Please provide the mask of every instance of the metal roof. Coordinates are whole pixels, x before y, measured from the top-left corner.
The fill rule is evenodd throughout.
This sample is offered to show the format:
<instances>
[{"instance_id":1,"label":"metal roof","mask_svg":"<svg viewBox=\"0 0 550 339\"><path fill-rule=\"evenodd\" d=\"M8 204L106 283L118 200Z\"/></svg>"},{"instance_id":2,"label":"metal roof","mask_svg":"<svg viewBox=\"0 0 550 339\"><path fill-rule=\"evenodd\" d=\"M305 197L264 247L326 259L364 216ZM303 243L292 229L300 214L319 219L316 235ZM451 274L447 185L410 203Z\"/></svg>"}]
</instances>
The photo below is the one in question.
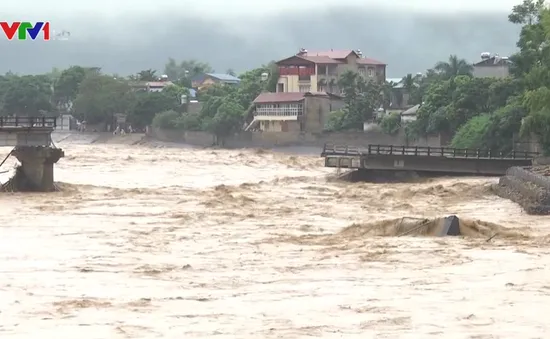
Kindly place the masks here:
<instances>
[{"instance_id":1,"label":"metal roof","mask_svg":"<svg viewBox=\"0 0 550 339\"><path fill-rule=\"evenodd\" d=\"M240 82L241 80L237 77L227 74L210 73L206 73L206 75L221 81L232 82Z\"/></svg>"},{"instance_id":2,"label":"metal roof","mask_svg":"<svg viewBox=\"0 0 550 339\"><path fill-rule=\"evenodd\" d=\"M420 104L418 104L401 113L401 115L409 116L413 116L416 115L418 110L419 110L420 106Z\"/></svg>"}]
</instances>

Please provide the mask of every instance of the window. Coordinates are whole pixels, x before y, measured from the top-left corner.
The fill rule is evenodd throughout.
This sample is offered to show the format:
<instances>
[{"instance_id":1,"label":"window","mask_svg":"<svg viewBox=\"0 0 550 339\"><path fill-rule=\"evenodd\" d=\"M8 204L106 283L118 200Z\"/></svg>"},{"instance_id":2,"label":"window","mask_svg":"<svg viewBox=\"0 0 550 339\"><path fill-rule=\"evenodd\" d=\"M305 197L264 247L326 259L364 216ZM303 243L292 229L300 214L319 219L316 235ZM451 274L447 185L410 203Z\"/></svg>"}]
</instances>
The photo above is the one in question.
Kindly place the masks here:
<instances>
[{"instance_id":1,"label":"window","mask_svg":"<svg viewBox=\"0 0 550 339\"><path fill-rule=\"evenodd\" d=\"M368 71L368 75L369 77L373 77L374 73L372 68L369 68Z\"/></svg>"},{"instance_id":2,"label":"window","mask_svg":"<svg viewBox=\"0 0 550 339\"><path fill-rule=\"evenodd\" d=\"M366 69L364 67L360 67L359 70L360 75L365 76L366 74Z\"/></svg>"},{"instance_id":3,"label":"window","mask_svg":"<svg viewBox=\"0 0 550 339\"><path fill-rule=\"evenodd\" d=\"M278 83L277 86L277 92L284 92L284 84L282 83Z\"/></svg>"},{"instance_id":4,"label":"window","mask_svg":"<svg viewBox=\"0 0 550 339\"><path fill-rule=\"evenodd\" d=\"M319 66L321 65L317 66L317 72L319 75L323 75L327 74L328 68L327 70L327 66Z\"/></svg>"},{"instance_id":5,"label":"window","mask_svg":"<svg viewBox=\"0 0 550 339\"><path fill-rule=\"evenodd\" d=\"M310 85L299 85L299 92L305 93L306 92L310 92L311 90L311 89Z\"/></svg>"}]
</instances>

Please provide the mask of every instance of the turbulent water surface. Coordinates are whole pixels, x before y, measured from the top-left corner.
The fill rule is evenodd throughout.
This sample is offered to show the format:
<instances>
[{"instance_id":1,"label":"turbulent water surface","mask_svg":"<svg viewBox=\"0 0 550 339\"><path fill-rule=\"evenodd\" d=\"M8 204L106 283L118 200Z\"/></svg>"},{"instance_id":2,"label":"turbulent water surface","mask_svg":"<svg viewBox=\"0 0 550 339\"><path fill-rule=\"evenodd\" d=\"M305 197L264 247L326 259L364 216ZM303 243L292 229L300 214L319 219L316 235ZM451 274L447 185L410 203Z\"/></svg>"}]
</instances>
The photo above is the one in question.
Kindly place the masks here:
<instances>
[{"instance_id":1,"label":"turbulent water surface","mask_svg":"<svg viewBox=\"0 0 550 339\"><path fill-rule=\"evenodd\" d=\"M47 194L0 194L0 338L11 338L237 338L547 338L550 328L546 315L550 308L549 219L525 215L515 204L491 195L489 185L497 179L477 178L443 178L411 184L349 184L330 180L333 171L323 168L319 157L251 150L201 150L148 144L143 146L59 144L67 153L55 168L62 192ZM436 218L455 213L464 219L465 238L397 237L400 231L393 220L408 217Z\"/></svg>"}]
</instances>

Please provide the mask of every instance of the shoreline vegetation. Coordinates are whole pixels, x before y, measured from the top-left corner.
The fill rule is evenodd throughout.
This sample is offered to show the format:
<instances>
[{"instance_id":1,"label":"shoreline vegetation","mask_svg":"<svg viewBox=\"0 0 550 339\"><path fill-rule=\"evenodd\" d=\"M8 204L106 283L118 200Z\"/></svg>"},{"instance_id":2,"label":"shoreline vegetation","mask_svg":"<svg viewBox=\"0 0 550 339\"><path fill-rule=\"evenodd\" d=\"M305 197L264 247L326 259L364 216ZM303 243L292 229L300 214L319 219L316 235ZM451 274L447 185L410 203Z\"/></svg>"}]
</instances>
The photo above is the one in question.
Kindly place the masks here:
<instances>
[{"instance_id":1,"label":"shoreline vegetation","mask_svg":"<svg viewBox=\"0 0 550 339\"><path fill-rule=\"evenodd\" d=\"M540 0L526 0L513 8L508 18L510 22L522 26L517 42L518 52L508 58L511 62L510 76L505 78L473 78L471 65L456 55L451 55L447 61L437 62L434 67L419 75L406 74L400 82L410 97L409 105L420 104L415 121L404 123L399 113L387 114L377 121L383 132L392 135L403 129L411 140L435 134L450 135L451 146L462 148L482 148L502 152L511 152L519 138L535 138L545 154L550 154L550 82L548 75L550 64L550 9ZM253 116L253 100L263 91L274 92L279 77L277 66L273 61L239 75L240 85L213 85L196 93L196 97L201 103L200 111L189 114L187 101L181 101L182 96L190 99L191 81L195 76L215 71L206 63L194 60L177 61L169 58L163 73L171 84L158 93L139 89L140 84L160 79L156 70L148 69L127 77L103 73L100 68L75 66L38 75L19 75L10 73L0 76L0 115L56 115L68 113L90 125L115 125L114 114L125 114L128 123L138 130L151 126L168 130L207 131L222 139L241 130ZM338 86L344 90L344 106L341 110L332 112L326 127L327 131L362 131L364 121L374 121L374 112L378 107L387 108L395 83L375 84L356 73L348 72L341 75Z\"/></svg>"}]
</instances>

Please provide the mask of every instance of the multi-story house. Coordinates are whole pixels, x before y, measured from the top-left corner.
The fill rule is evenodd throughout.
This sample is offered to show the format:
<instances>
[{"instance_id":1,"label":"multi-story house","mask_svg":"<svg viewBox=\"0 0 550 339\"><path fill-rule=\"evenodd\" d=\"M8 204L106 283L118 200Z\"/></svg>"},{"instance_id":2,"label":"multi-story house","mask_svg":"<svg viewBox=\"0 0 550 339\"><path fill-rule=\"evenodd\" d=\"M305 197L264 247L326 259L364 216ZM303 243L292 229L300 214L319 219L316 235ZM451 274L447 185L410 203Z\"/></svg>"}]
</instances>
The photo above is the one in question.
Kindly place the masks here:
<instances>
[{"instance_id":1,"label":"multi-story house","mask_svg":"<svg viewBox=\"0 0 550 339\"><path fill-rule=\"evenodd\" d=\"M328 93L312 93L288 92L272 93L266 92L259 95L254 101L254 118L245 130L250 130L255 129L267 132L308 132L317 133L323 130L328 119L330 112L339 109L343 106L342 97Z\"/></svg>"},{"instance_id":2,"label":"multi-story house","mask_svg":"<svg viewBox=\"0 0 550 339\"><path fill-rule=\"evenodd\" d=\"M279 69L279 77L276 92L325 92L341 94L341 90L337 85L339 76L346 71L350 70L355 71L370 79L382 83L386 81L386 65L382 62L369 58L364 57L360 50L335 50L316 52L310 52L302 48L297 54L277 62Z\"/></svg>"}]
</instances>

